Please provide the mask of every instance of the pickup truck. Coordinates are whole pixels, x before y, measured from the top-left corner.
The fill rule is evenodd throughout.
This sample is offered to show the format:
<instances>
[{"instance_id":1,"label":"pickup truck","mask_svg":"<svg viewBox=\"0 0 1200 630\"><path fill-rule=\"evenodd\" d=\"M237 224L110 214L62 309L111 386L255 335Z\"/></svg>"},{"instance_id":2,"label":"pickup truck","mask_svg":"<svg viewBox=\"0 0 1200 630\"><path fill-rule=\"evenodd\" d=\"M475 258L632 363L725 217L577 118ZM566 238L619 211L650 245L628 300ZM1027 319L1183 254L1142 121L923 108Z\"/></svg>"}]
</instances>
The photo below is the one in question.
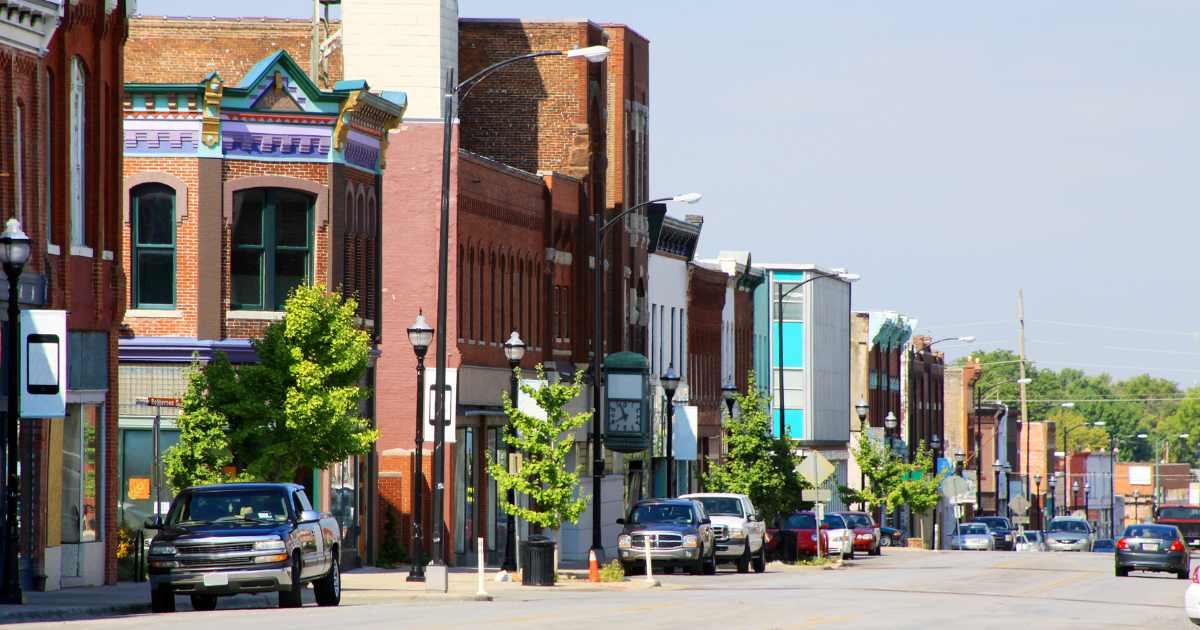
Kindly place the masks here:
<instances>
[{"instance_id":1,"label":"pickup truck","mask_svg":"<svg viewBox=\"0 0 1200 630\"><path fill-rule=\"evenodd\" d=\"M1172 504L1168 505L1160 505L1154 512L1154 523L1175 525L1182 533L1185 544L1193 548L1200 547L1200 506L1183 504Z\"/></svg>"},{"instance_id":2,"label":"pickup truck","mask_svg":"<svg viewBox=\"0 0 1200 630\"><path fill-rule=\"evenodd\" d=\"M144 528L158 531L150 543L148 561L152 611L174 612L176 594L188 594L195 610L214 610L218 597L245 593L278 592L279 608L301 607L303 587L312 582L317 605L334 607L340 603L341 589L339 566L340 529L333 516L314 511L302 486L284 483L239 483L190 487L182 491L172 503L166 518L156 516L145 519Z\"/></svg>"},{"instance_id":3,"label":"pickup truck","mask_svg":"<svg viewBox=\"0 0 1200 630\"><path fill-rule=\"evenodd\" d=\"M718 562L733 562L739 573L747 573L752 567L757 574L766 570L766 529L761 515L757 514L749 497L743 494L721 493L696 493L683 495L679 497L700 502L711 519L716 542L716 553Z\"/></svg>"}]
</instances>

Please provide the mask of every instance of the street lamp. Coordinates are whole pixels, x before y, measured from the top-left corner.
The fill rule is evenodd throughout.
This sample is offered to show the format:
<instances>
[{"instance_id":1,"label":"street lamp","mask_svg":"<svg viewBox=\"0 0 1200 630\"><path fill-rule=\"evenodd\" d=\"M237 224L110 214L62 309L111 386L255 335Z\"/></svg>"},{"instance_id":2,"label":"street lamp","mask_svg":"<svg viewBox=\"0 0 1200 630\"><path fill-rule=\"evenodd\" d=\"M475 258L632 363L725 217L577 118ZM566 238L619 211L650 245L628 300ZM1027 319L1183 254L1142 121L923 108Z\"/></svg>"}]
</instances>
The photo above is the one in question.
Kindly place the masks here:
<instances>
[{"instance_id":1,"label":"street lamp","mask_svg":"<svg viewBox=\"0 0 1200 630\"><path fill-rule=\"evenodd\" d=\"M593 401L592 423L593 447L592 528L592 544L590 550L599 559L603 558L601 514L601 499L604 468L601 420L602 398L598 383L603 359L603 325L601 309L604 283L602 255L604 239L609 229L631 213L646 208L651 222L661 222L665 216L665 202L693 204L699 201L703 196L695 191L672 196L653 199L633 206L610 218L598 213L593 222L593 249L595 261L593 265L593 318L592 363L593 387L592 391Z\"/></svg>"},{"instance_id":2,"label":"street lamp","mask_svg":"<svg viewBox=\"0 0 1200 630\"><path fill-rule=\"evenodd\" d=\"M1135 524L1139 522L1139 518L1138 514L1140 494L1139 490L1134 490L1132 494L1134 499L1135 509L1135 518L1134 522Z\"/></svg>"},{"instance_id":3,"label":"street lamp","mask_svg":"<svg viewBox=\"0 0 1200 630\"><path fill-rule=\"evenodd\" d=\"M19 497L18 474L18 432L20 391L20 335L19 282L22 271L31 254L30 238L22 231L18 219L11 218L7 221L5 231L0 234L0 260L9 283L8 312L9 331L6 350L8 366L7 420L5 434L5 490L3 582L0 586L0 603L11 604L21 604L23 599L20 584L18 554L19 542L17 521Z\"/></svg>"},{"instance_id":4,"label":"street lamp","mask_svg":"<svg viewBox=\"0 0 1200 630\"><path fill-rule=\"evenodd\" d=\"M1057 481L1057 475L1049 475L1047 480L1048 486L1048 493L1047 510L1046 510L1052 519L1056 516L1055 496Z\"/></svg>"},{"instance_id":5,"label":"street lamp","mask_svg":"<svg viewBox=\"0 0 1200 630\"><path fill-rule=\"evenodd\" d=\"M674 475L673 432L673 422L674 418L673 401L680 379L671 363L666 372L659 378L667 398L666 417L666 432L667 484L667 497L674 497L676 481Z\"/></svg>"},{"instance_id":6,"label":"street lamp","mask_svg":"<svg viewBox=\"0 0 1200 630\"><path fill-rule=\"evenodd\" d=\"M778 321L777 336L779 385L778 389L779 399L779 418L778 425L780 438L787 438L786 425L786 405L784 381L784 316L783 311L784 299L793 292L813 281L822 278L836 278L848 283L854 283L862 277L858 274L850 273L843 269L837 269L827 273L813 270L802 272L811 276L793 286L785 292L781 283L776 280L777 294L777 307L776 314Z\"/></svg>"},{"instance_id":7,"label":"street lamp","mask_svg":"<svg viewBox=\"0 0 1200 630\"><path fill-rule=\"evenodd\" d=\"M1085 481L1084 488L1085 510L1085 516L1090 518L1090 481Z\"/></svg>"},{"instance_id":8,"label":"street lamp","mask_svg":"<svg viewBox=\"0 0 1200 630\"><path fill-rule=\"evenodd\" d=\"M890 454L894 451L893 442L893 433L899 423L893 411L889 411L884 420L885 430L885 435L887 439L889 454Z\"/></svg>"},{"instance_id":9,"label":"street lamp","mask_svg":"<svg viewBox=\"0 0 1200 630\"><path fill-rule=\"evenodd\" d=\"M1041 525L1044 518L1044 498L1041 492L1041 481L1042 477L1041 474L1035 474L1034 477L1036 488L1036 492L1035 497L1037 501L1037 509L1040 516L1039 521L1039 525ZM1041 530L1043 527L1039 527Z\"/></svg>"},{"instance_id":10,"label":"street lamp","mask_svg":"<svg viewBox=\"0 0 1200 630\"><path fill-rule=\"evenodd\" d=\"M722 396L727 407L730 418L733 418L735 399L739 392L731 376L728 376L722 388Z\"/></svg>"},{"instance_id":11,"label":"street lamp","mask_svg":"<svg viewBox=\"0 0 1200 630\"><path fill-rule=\"evenodd\" d=\"M406 581L413 582L425 582L425 568L421 557L423 546L421 528L423 524L422 509L423 469L422 465L424 409L425 370L424 361L429 346L434 336L434 329L428 325L420 310L416 320L407 330L407 334L417 359L417 387L416 404L413 488L413 518L411 542L412 556L411 568Z\"/></svg>"},{"instance_id":12,"label":"street lamp","mask_svg":"<svg viewBox=\"0 0 1200 630\"><path fill-rule=\"evenodd\" d=\"M1078 496L1079 486L1078 480L1071 481L1071 498L1066 507L1067 511L1071 511L1075 506L1076 508L1078 502L1077 500Z\"/></svg>"},{"instance_id":13,"label":"street lamp","mask_svg":"<svg viewBox=\"0 0 1200 630\"><path fill-rule=\"evenodd\" d=\"M868 415L869 409L868 404L861 395L855 406L857 416L861 423L865 421Z\"/></svg>"},{"instance_id":14,"label":"street lamp","mask_svg":"<svg viewBox=\"0 0 1200 630\"><path fill-rule=\"evenodd\" d=\"M932 520L934 535L933 545L935 550L940 548L940 540L941 536L938 533L938 515L941 499L941 494L939 491L933 510L933 516ZM930 445L933 453L933 474L936 475L938 462L942 445L939 435L935 433L931 436Z\"/></svg>"},{"instance_id":15,"label":"street lamp","mask_svg":"<svg viewBox=\"0 0 1200 630\"><path fill-rule=\"evenodd\" d=\"M570 50L554 50L533 52L511 58L489 65L461 83L455 83L455 68L448 69L444 87L443 110L443 134L437 293L437 327L444 332L437 337L435 380L437 385L435 396L433 473L434 477L432 511L437 526L433 532L431 566L443 567L443 528L441 522L443 512L445 443L445 392L447 357L448 278L451 154L455 103L464 99L472 88L493 72L507 65L537 57L562 55L571 58L581 58L591 63L603 63L610 51L606 46L592 46ZM448 574L439 568L434 589L444 592L448 589ZM597 365L593 377L598 379L599 370ZM598 530L599 514L594 527ZM594 544L598 544L598 533Z\"/></svg>"},{"instance_id":16,"label":"street lamp","mask_svg":"<svg viewBox=\"0 0 1200 630\"><path fill-rule=\"evenodd\" d=\"M965 458L965 453L961 450L956 450L954 456L956 467L956 474L961 475Z\"/></svg>"},{"instance_id":17,"label":"street lamp","mask_svg":"<svg viewBox=\"0 0 1200 630\"><path fill-rule=\"evenodd\" d=\"M509 339L504 342L504 353L509 362L510 370L510 403L515 409L517 405L519 384L518 377L518 369L526 351L526 345L516 331L512 331ZM506 519L506 536L504 556L501 569L512 572L516 570L515 534L516 527L514 515L510 511ZM506 492L506 502L510 505L515 504L515 491L511 486ZM511 424L505 428L511 432ZM508 462L512 461L510 452Z\"/></svg>"}]
</instances>

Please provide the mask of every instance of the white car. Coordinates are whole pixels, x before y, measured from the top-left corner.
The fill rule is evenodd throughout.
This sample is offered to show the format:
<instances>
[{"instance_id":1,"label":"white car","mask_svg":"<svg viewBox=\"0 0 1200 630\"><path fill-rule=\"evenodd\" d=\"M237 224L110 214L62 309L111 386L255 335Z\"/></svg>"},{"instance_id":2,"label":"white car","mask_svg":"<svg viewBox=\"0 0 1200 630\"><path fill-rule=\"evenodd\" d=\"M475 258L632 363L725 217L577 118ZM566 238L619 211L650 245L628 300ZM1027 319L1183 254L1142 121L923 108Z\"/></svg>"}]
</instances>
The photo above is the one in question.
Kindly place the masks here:
<instances>
[{"instance_id":1,"label":"white car","mask_svg":"<svg viewBox=\"0 0 1200 630\"><path fill-rule=\"evenodd\" d=\"M1191 581L1185 593L1184 603L1185 605L1185 612L1193 624L1200 625L1200 566L1192 570Z\"/></svg>"},{"instance_id":2,"label":"white car","mask_svg":"<svg viewBox=\"0 0 1200 630\"><path fill-rule=\"evenodd\" d=\"M717 561L735 563L738 573L745 573L752 569L761 574L766 568L765 524L761 515L757 513L749 497L741 494L723 493L697 493L682 495L681 499L690 499L701 503L711 519L716 545Z\"/></svg>"},{"instance_id":3,"label":"white car","mask_svg":"<svg viewBox=\"0 0 1200 630\"><path fill-rule=\"evenodd\" d=\"M822 523L822 529L826 534L829 548L825 551L827 555L832 556L839 553L843 559L854 559L854 551L853 547L854 537L854 531L844 517L838 514L829 513L824 515Z\"/></svg>"}]
</instances>

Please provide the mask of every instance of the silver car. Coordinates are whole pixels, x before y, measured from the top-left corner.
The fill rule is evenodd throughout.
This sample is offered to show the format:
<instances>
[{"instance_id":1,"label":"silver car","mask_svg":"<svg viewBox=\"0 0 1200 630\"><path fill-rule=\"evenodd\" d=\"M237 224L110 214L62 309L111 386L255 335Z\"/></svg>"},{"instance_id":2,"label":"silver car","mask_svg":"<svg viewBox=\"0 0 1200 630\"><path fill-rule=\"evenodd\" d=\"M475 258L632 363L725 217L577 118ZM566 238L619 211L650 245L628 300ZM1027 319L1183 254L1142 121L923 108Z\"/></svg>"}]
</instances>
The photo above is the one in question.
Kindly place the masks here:
<instances>
[{"instance_id":1,"label":"silver car","mask_svg":"<svg viewBox=\"0 0 1200 630\"><path fill-rule=\"evenodd\" d=\"M986 524L969 522L970 523L960 523L956 528L950 542L950 549L955 550L974 550L989 551L994 549L994 539L990 530Z\"/></svg>"},{"instance_id":2,"label":"silver car","mask_svg":"<svg viewBox=\"0 0 1200 630\"><path fill-rule=\"evenodd\" d=\"M1048 551L1070 551L1089 552L1092 546L1093 532L1088 522L1084 519L1073 517L1057 517L1052 519L1045 532L1045 546Z\"/></svg>"}]
</instances>

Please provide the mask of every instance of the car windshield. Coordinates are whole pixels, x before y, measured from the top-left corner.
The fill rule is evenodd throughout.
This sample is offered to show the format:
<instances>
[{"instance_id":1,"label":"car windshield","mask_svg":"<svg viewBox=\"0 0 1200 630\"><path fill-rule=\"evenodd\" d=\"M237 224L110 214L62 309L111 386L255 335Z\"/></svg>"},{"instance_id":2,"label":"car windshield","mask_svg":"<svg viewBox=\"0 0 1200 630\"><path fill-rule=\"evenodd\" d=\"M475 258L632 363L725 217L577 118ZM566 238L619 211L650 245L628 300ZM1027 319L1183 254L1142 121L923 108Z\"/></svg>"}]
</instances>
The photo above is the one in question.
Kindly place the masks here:
<instances>
[{"instance_id":1,"label":"car windshield","mask_svg":"<svg viewBox=\"0 0 1200 630\"><path fill-rule=\"evenodd\" d=\"M791 514L786 517L783 525L783 529L790 529L794 530L807 529L815 529L815 516L811 514Z\"/></svg>"},{"instance_id":2,"label":"car windshield","mask_svg":"<svg viewBox=\"0 0 1200 630\"><path fill-rule=\"evenodd\" d=\"M1200 507L1178 506L1162 507L1157 511L1156 520L1200 520Z\"/></svg>"},{"instance_id":3,"label":"car windshield","mask_svg":"<svg viewBox=\"0 0 1200 630\"><path fill-rule=\"evenodd\" d=\"M1000 517L982 517L978 519L978 521L985 524L992 529L1011 529L1011 526L1006 518Z\"/></svg>"},{"instance_id":4,"label":"car windshield","mask_svg":"<svg viewBox=\"0 0 1200 630\"><path fill-rule=\"evenodd\" d=\"M861 514L843 514L845 520L849 523L851 527L860 528L872 528L875 526L869 516Z\"/></svg>"},{"instance_id":5,"label":"car windshield","mask_svg":"<svg viewBox=\"0 0 1200 630\"><path fill-rule=\"evenodd\" d=\"M1088 525L1082 521L1070 520L1056 520L1051 522L1048 531L1053 532L1079 533L1086 534L1090 533Z\"/></svg>"},{"instance_id":6,"label":"car windshield","mask_svg":"<svg viewBox=\"0 0 1200 630\"><path fill-rule=\"evenodd\" d=\"M701 503L709 515L724 515L743 516L740 499L729 497L698 497L695 500Z\"/></svg>"},{"instance_id":7,"label":"car windshield","mask_svg":"<svg viewBox=\"0 0 1200 630\"><path fill-rule=\"evenodd\" d=\"M834 514L828 514L824 516L822 523L824 526L833 529L843 529L847 528L846 522L840 515Z\"/></svg>"},{"instance_id":8,"label":"car windshield","mask_svg":"<svg viewBox=\"0 0 1200 630\"><path fill-rule=\"evenodd\" d=\"M1173 540L1177 538L1175 527L1148 525L1134 525L1126 528L1123 537L1128 538L1143 538L1163 540Z\"/></svg>"},{"instance_id":9,"label":"car windshield","mask_svg":"<svg viewBox=\"0 0 1200 630\"><path fill-rule=\"evenodd\" d=\"M986 525L982 524L963 524L959 526L959 535L984 535L988 534L988 529Z\"/></svg>"},{"instance_id":10,"label":"car windshield","mask_svg":"<svg viewBox=\"0 0 1200 630\"><path fill-rule=\"evenodd\" d=\"M166 525L193 524L203 524L219 522L239 523L284 522L289 516L286 494L282 491L270 489L249 489L231 488L227 490L191 492L182 494L171 507L166 520Z\"/></svg>"},{"instance_id":11,"label":"car windshield","mask_svg":"<svg viewBox=\"0 0 1200 630\"><path fill-rule=\"evenodd\" d=\"M633 524L665 523L678 524L694 524L694 518L692 509L689 505L675 504L644 504L636 506L631 514L629 522Z\"/></svg>"}]
</instances>

